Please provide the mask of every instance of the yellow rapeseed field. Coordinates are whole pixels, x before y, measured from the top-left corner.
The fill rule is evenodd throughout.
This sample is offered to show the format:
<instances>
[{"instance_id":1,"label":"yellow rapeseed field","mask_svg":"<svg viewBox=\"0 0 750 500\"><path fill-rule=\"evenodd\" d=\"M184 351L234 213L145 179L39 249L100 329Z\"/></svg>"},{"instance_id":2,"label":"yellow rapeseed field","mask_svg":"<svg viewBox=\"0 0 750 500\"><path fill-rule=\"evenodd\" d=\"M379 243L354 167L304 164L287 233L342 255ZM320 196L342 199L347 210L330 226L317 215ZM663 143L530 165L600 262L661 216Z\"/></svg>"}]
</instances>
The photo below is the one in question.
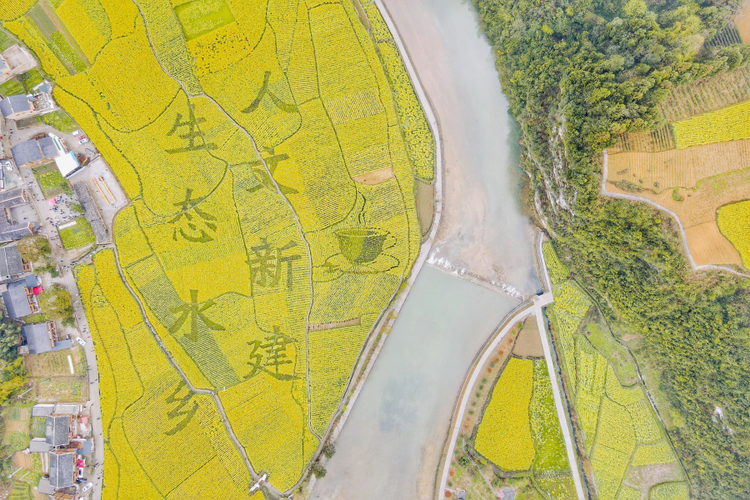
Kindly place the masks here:
<instances>
[{"instance_id":1,"label":"yellow rapeseed field","mask_svg":"<svg viewBox=\"0 0 750 500\"><path fill-rule=\"evenodd\" d=\"M664 442L664 434L659 421L653 411L642 387L638 384L628 387L622 385L610 360L579 329L593 303L574 281L568 278L569 272L559 260L551 244L545 243L543 249L546 262L552 278L555 303L547 308L555 333L569 391L574 395L572 400L577 416L586 452L591 458L594 479L599 498L615 500L624 486L623 481L630 467L668 463L675 463L677 459L671 450L663 447L655 448L656 444ZM635 453L638 462L630 462Z\"/></svg>"},{"instance_id":2,"label":"yellow rapeseed field","mask_svg":"<svg viewBox=\"0 0 750 500\"><path fill-rule=\"evenodd\" d=\"M750 200L721 207L718 211L717 216L718 226L723 235L733 244L742 257L743 265L750 270Z\"/></svg>"},{"instance_id":3,"label":"yellow rapeseed field","mask_svg":"<svg viewBox=\"0 0 750 500\"><path fill-rule=\"evenodd\" d=\"M413 265L422 243L415 208L415 177L432 178L432 137L396 51L383 58L350 1L274 0L215 0L208 2L101 0L62 0L53 8L92 65L72 75L48 48L49 41L25 15L4 25L36 52L44 71L54 79L56 101L72 115L106 159L133 203L118 214L113 231L122 272L154 329L149 329L106 252L78 273L80 285L88 295L87 314L100 339L102 409L110 442L105 480L128 485L149 498L169 487L170 498L208 498L220 494L185 478L201 463L206 475L246 489L248 472L218 421L211 397L193 395L153 341L155 332L192 386L217 392L236 435L255 471L266 471L273 486L285 492L299 480L338 408L363 344ZM199 450L185 460L177 443L202 443ZM144 354L129 351L135 338L144 343ZM111 498L124 497L124 486L108 489ZM3 4L0 15L13 14Z\"/></svg>"},{"instance_id":4,"label":"yellow rapeseed field","mask_svg":"<svg viewBox=\"0 0 750 500\"><path fill-rule=\"evenodd\" d=\"M677 148L681 149L697 145L737 140L750 138L750 100L715 111L672 123Z\"/></svg>"},{"instance_id":5,"label":"yellow rapeseed field","mask_svg":"<svg viewBox=\"0 0 750 500\"><path fill-rule=\"evenodd\" d=\"M240 498L247 486L249 475L240 455L227 435L212 399L207 396L191 394L147 328L136 304L119 277L112 250L95 254L94 265L77 268L77 279L97 354L100 377L102 422L107 438L104 499L127 498L137 494L145 498ZM197 489L193 476L197 471L222 481L225 496L196 495L192 492Z\"/></svg>"},{"instance_id":6,"label":"yellow rapeseed field","mask_svg":"<svg viewBox=\"0 0 750 500\"><path fill-rule=\"evenodd\" d=\"M500 468L507 471L521 471L530 469L535 454L529 418L529 405L531 401L533 381L533 360L527 359L511 358L504 369L494 389L476 432L475 449L485 457Z\"/></svg>"}]
</instances>

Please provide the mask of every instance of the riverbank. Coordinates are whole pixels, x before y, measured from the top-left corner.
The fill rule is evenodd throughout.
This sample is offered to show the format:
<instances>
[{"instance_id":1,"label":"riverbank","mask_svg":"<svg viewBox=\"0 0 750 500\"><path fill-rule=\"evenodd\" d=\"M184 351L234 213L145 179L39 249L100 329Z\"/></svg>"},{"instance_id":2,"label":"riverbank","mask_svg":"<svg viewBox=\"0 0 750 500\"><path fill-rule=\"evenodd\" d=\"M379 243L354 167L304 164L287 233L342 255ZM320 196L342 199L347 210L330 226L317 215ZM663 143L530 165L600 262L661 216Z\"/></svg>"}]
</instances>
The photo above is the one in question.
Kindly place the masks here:
<instances>
[{"instance_id":1,"label":"riverbank","mask_svg":"<svg viewBox=\"0 0 750 500\"><path fill-rule=\"evenodd\" d=\"M437 236L443 213L443 166L442 143L439 124L428 97L421 85L419 78L389 13L380 0L375 0L375 4L378 8L391 33L425 115L435 142L435 165L432 197L433 201L432 218L429 226L429 230L423 240L419 255L415 262L409 275L392 298L390 306L382 313L369 335L366 343L361 351L343 398L326 432L321 438L316 456L320 454L326 443L335 441L340 434L385 343L423 266L427 261ZM309 480L306 475L289 491L294 491L304 487ZM310 486L316 483L312 480Z\"/></svg>"},{"instance_id":2,"label":"riverbank","mask_svg":"<svg viewBox=\"0 0 750 500\"><path fill-rule=\"evenodd\" d=\"M462 188L460 197L454 189L452 202L445 191L440 226L431 225L432 245L426 267L412 273L408 299L402 294L397 298L399 322L388 310L381 319L382 326L372 337L366 351L374 355L361 355L351 392L357 398L347 401L340 421L336 423L336 454L324 464L328 474L314 485L311 498L320 499L434 498L435 479L454 404L467 370L499 320L517 305L520 296L536 294L541 288L534 261L533 230L519 208L512 170L518 164L517 141L498 80L491 48L479 33L476 13L470 5L456 0L406 0L405 5L387 0L375 0L403 55L423 106L426 98L437 120L429 119L441 136L440 147L446 191L450 182ZM491 266L448 268L456 263L492 261L495 270L487 271ZM448 213L455 229L443 238ZM475 277L468 279L479 267L487 275ZM465 207L469 203L475 216L466 216ZM484 286L493 280L507 288ZM459 46L446 47L441 40L449 40Z\"/></svg>"},{"instance_id":3,"label":"riverbank","mask_svg":"<svg viewBox=\"0 0 750 500\"><path fill-rule=\"evenodd\" d=\"M410 60L418 70L419 87L424 89L437 115L443 139L442 147L445 181L442 221L428 263L450 274L511 297L519 303L541 290L536 274L526 272L534 265L532 253L517 255L516 248L533 246L534 231L527 218L520 215L519 193L522 181L513 171L520 163L517 126L507 111L508 105L499 82L492 49L478 28L478 16L471 6L451 1L439 1L427 6L423 0L377 0L376 3L395 24ZM478 29L457 29L474 23ZM468 70L472 78L465 77Z\"/></svg>"}]
</instances>

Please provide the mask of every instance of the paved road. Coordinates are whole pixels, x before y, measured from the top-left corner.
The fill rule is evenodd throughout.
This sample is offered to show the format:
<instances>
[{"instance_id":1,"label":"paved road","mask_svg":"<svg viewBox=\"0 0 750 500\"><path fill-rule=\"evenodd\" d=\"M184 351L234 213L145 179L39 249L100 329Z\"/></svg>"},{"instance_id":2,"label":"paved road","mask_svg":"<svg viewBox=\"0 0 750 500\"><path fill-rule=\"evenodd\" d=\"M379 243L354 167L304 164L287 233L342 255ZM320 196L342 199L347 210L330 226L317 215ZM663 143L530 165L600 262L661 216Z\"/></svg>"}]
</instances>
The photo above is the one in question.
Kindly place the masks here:
<instances>
[{"instance_id":1,"label":"paved road","mask_svg":"<svg viewBox=\"0 0 750 500\"><path fill-rule=\"evenodd\" d=\"M512 327L522 320L535 312L535 305L537 301L547 304L552 302L552 294L546 294L534 298L535 301L524 306L506 321L504 327L496 334L494 339L487 345L481 357L474 367L467 382L464 387L463 394L459 407L454 416L449 443L438 489L438 500L445 500L445 494L450 468L451 460L454 455L454 450L460 431L465 411L472 394L472 388L494 350L505 337Z\"/></svg>"},{"instance_id":2,"label":"paved road","mask_svg":"<svg viewBox=\"0 0 750 500\"><path fill-rule=\"evenodd\" d=\"M578 500L583 500L587 497L584 492L576 451L576 446L572 438L570 430L569 411L563 399L561 388L561 380L558 376L558 368L555 359L552 355L546 324L541 303L535 303L533 307L536 318L552 388L559 422L565 444L570 469L576 490ZM552 298L552 285L542 249L544 234L540 231L537 241L537 256L544 283L547 288L551 304Z\"/></svg>"},{"instance_id":3,"label":"paved road","mask_svg":"<svg viewBox=\"0 0 750 500\"><path fill-rule=\"evenodd\" d=\"M26 188L30 191L32 202L42 225L42 233L49 238L53 253L53 257L61 273L61 277L51 279L55 283L62 284L69 290L75 313L77 328L86 342L84 349L88 368L89 388L89 405L90 421L94 443L94 454L93 458L95 465L93 472L88 479L94 483L92 490L92 499L101 500L104 451L103 434L101 424L101 414L99 396L98 372L93 342L82 305L69 258L61 245L57 231L54 225L46 220L54 215L45 199L37 182L29 169L22 169L21 175L25 182Z\"/></svg>"}]
</instances>

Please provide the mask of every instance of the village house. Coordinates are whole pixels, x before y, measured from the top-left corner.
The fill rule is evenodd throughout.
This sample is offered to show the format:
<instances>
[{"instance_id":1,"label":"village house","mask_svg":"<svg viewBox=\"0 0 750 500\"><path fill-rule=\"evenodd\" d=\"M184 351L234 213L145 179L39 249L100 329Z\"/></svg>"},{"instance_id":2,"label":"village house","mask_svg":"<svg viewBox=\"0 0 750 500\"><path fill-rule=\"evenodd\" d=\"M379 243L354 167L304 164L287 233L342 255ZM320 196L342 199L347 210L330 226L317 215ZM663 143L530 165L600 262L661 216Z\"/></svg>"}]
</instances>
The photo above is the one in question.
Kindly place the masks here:
<instances>
[{"instance_id":1,"label":"village house","mask_svg":"<svg viewBox=\"0 0 750 500\"><path fill-rule=\"evenodd\" d=\"M0 55L0 84L17 75L21 74L30 70L37 66L37 62L28 50L16 44L3 51Z\"/></svg>"},{"instance_id":2,"label":"village house","mask_svg":"<svg viewBox=\"0 0 750 500\"><path fill-rule=\"evenodd\" d=\"M54 102L50 96L43 92L35 94L23 95L15 95L6 97L0 101L0 112L5 120L20 120L53 111L55 108Z\"/></svg>"},{"instance_id":3,"label":"village house","mask_svg":"<svg viewBox=\"0 0 750 500\"><path fill-rule=\"evenodd\" d=\"M23 238L25 236L32 234L36 218L34 210L30 205L30 201L28 193L25 189L20 188L10 191L0 192L0 243L5 243Z\"/></svg>"},{"instance_id":4,"label":"village house","mask_svg":"<svg viewBox=\"0 0 750 500\"><path fill-rule=\"evenodd\" d=\"M3 300L7 314L10 319L19 319L41 311L36 296L42 291L42 287L39 286L38 279L35 275L29 275L25 279L9 283L6 290L2 295Z\"/></svg>"},{"instance_id":5,"label":"village house","mask_svg":"<svg viewBox=\"0 0 750 500\"><path fill-rule=\"evenodd\" d=\"M19 347L19 354L23 355L28 354L38 354L72 348L72 340L68 338L59 338L53 321L47 321L47 322L28 325L24 325L21 330L22 335L25 341L24 345Z\"/></svg>"},{"instance_id":6,"label":"village house","mask_svg":"<svg viewBox=\"0 0 750 500\"><path fill-rule=\"evenodd\" d=\"M76 438L77 420L82 407L78 404L68 403L58 403L54 404L37 404L32 409L32 417L46 417L45 438L33 438L29 444L28 451L32 453L39 453L43 455L42 459L43 469L47 471L47 476L40 478L37 489L39 493L48 495L52 499L65 499L70 495L75 495L76 491L75 483L79 478L79 469L85 461L85 456L91 455L94 443L89 439Z\"/></svg>"},{"instance_id":7,"label":"village house","mask_svg":"<svg viewBox=\"0 0 750 500\"><path fill-rule=\"evenodd\" d=\"M24 262L16 245L7 245L0 248L0 283L5 283L18 278L26 272L31 271L31 264Z\"/></svg>"},{"instance_id":8,"label":"village house","mask_svg":"<svg viewBox=\"0 0 750 500\"><path fill-rule=\"evenodd\" d=\"M57 137L51 135L40 139L33 139L19 143L11 148L11 154L18 168L27 167L29 168L44 164L49 163L65 152L62 143Z\"/></svg>"}]
</instances>

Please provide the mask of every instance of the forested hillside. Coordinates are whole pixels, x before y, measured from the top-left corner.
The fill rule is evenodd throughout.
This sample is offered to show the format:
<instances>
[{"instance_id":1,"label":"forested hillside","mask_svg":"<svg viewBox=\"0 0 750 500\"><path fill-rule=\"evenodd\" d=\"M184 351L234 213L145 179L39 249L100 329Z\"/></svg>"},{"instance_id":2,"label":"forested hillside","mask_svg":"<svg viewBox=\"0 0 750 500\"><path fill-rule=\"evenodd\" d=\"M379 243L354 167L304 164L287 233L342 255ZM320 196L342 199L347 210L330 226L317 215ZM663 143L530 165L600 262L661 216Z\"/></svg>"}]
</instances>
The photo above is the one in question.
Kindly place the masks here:
<instances>
[{"instance_id":1,"label":"forested hillside","mask_svg":"<svg viewBox=\"0 0 750 500\"><path fill-rule=\"evenodd\" d=\"M483 29L496 49L500 78L514 114L522 126L525 150L523 165L529 177L539 220L555 239L556 246L579 281L616 317L644 336L654 362L662 369L664 390L687 422L672 437L689 475L693 497L704 499L745 499L750 489L750 293L749 282L727 272L691 272L672 219L643 204L600 197L602 150L613 145L621 132L646 130L660 125L656 107L674 87L748 64L750 47L738 45L704 47L704 43L722 28L739 5L729 2L587 0L569 1L475 0L483 20ZM714 418L717 405L724 410L725 420Z\"/></svg>"}]
</instances>

